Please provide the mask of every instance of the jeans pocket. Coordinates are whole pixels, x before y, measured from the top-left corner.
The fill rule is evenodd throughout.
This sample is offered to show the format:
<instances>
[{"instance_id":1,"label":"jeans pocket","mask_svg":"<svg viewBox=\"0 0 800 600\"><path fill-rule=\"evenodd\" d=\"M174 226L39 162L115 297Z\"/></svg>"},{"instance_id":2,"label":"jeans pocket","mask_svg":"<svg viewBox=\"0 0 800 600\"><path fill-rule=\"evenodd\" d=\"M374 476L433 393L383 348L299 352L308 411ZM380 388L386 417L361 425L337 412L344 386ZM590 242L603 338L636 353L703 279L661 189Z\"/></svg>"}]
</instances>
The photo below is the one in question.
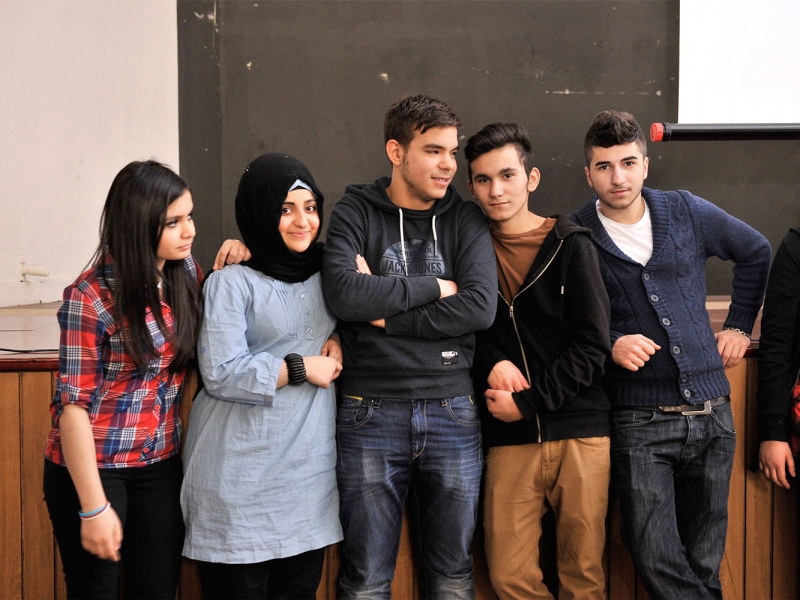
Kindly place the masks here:
<instances>
[{"instance_id":1,"label":"jeans pocket","mask_svg":"<svg viewBox=\"0 0 800 600\"><path fill-rule=\"evenodd\" d=\"M446 407L450 417L456 424L467 426L480 426L480 416L478 408L471 395L444 399L443 403Z\"/></svg>"},{"instance_id":2,"label":"jeans pocket","mask_svg":"<svg viewBox=\"0 0 800 600\"><path fill-rule=\"evenodd\" d=\"M652 422L656 417L655 411L639 410L620 410L611 412L611 430L618 430L642 426Z\"/></svg>"},{"instance_id":3,"label":"jeans pocket","mask_svg":"<svg viewBox=\"0 0 800 600\"><path fill-rule=\"evenodd\" d=\"M715 423L726 433L733 436L736 435L735 427L733 421L733 416L730 404L725 404L725 405L713 408L711 415Z\"/></svg>"},{"instance_id":4,"label":"jeans pocket","mask_svg":"<svg viewBox=\"0 0 800 600\"><path fill-rule=\"evenodd\" d=\"M337 417L337 429L344 430L349 430L358 429L368 422L373 413L373 409L372 404L368 398L360 398L352 396L342 396L338 406Z\"/></svg>"},{"instance_id":5,"label":"jeans pocket","mask_svg":"<svg viewBox=\"0 0 800 600\"><path fill-rule=\"evenodd\" d=\"M596 436L598 437L576 438L577 442L585 446L602 448L603 447L610 447L611 442L610 437L606 436Z\"/></svg>"}]
</instances>

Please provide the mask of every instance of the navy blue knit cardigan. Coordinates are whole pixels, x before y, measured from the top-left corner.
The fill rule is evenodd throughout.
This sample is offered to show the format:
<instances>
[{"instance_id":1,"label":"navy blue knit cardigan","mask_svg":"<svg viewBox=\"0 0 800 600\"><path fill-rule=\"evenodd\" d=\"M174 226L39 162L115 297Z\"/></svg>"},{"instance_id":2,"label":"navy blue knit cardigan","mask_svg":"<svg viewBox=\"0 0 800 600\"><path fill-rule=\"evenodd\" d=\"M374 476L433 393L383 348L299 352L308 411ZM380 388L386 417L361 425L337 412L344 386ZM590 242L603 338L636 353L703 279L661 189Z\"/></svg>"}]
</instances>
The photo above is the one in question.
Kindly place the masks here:
<instances>
[{"instance_id":1,"label":"navy blue knit cardigan","mask_svg":"<svg viewBox=\"0 0 800 600\"><path fill-rule=\"evenodd\" d=\"M622 336L639 333L655 341L662 348L636 373L613 364L607 371L605 384L615 407L694 404L729 394L730 389L717 348L706 308L705 264L710 255L734 262L732 300L725 326L750 332L762 303L769 268L771 249L767 240L756 230L707 201L686 191L663 191L644 188L642 193L649 207L653 233L653 254L644 267L627 256L614 244L597 216L595 195L570 217L579 224L591 229L611 307L611 345Z\"/></svg>"}]
</instances>

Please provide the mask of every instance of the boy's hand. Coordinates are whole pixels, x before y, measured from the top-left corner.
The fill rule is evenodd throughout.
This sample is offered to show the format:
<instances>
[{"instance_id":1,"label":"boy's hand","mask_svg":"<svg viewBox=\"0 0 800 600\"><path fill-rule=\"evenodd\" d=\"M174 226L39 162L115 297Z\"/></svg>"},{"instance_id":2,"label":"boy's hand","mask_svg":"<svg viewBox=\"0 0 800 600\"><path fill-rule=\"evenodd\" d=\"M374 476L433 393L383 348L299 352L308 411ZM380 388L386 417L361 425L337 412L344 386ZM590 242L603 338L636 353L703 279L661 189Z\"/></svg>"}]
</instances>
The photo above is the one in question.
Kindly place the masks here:
<instances>
[{"instance_id":1,"label":"boy's hand","mask_svg":"<svg viewBox=\"0 0 800 600\"><path fill-rule=\"evenodd\" d=\"M234 239L227 239L222 245L216 256L213 268L214 271L221 269L227 264L238 264L251 258L251 252L241 241Z\"/></svg>"},{"instance_id":2,"label":"boy's hand","mask_svg":"<svg viewBox=\"0 0 800 600\"><path fill-rule=\"evenodd\" d=\"M494 390L501 390L509 392L517 392L522 391L530 387L526 379L518 368L510 360L504 360L495 364L487 379L489 387Z\"/></svg>"},{"instance_id":3,"label":"boy's hand","mask_svg":"<svg viewBox=\"0 0 800 600\"><path fill-rule=\"evenodd\" d=\"M656 351L662 348L652 340L640 334L621 336L615 343L612 349L612 360L618 365L632 371L636 371L644 365Z\"/></svg>"},{"instance_id":4,"label":"boy's hand","mask_svg":"<svg viewBox=\"0 0 800 600\"><path fill-rule=\"evenodd\" d=\"M488 409L495 418L508 423L522 420L524 417L514 401L510 392L502 390L489 389L485 393Z\"/></svg>"}]
</instances>

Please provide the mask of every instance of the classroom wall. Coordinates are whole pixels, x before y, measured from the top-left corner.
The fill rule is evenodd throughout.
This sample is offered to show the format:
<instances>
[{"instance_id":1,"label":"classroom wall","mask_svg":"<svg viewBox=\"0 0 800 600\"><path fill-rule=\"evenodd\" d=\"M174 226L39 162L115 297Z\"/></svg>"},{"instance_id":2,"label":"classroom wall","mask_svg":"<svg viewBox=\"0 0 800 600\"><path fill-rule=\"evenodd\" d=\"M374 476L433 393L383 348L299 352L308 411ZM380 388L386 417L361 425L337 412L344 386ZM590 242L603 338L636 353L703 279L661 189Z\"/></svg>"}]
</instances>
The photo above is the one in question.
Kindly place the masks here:
<instances>
[{"instance_id":1,"label":"classroom wall","mask_svg":"<svg viewBox=\"0 0 800 600\"><path fill-rule=\"evenodd\" d=\"M63 288L76 278L97 245L99 220L105 197L115 174L128 162L152 157L179 168L176 3L172 0L83 0L79 1L0 0L0 79L3 89L0 99L0 280L0 307L60 300ZM51 274L45 279L29 276L27 284L19 281L19 270L22 257L30 265L48 268Z\"/></svg>"},{"instance_id":2,"label":"classroom wall","mask_svg":"<svg viewBox=\"0 0 800 600\"><path fill-rule=\"evenodd\" d=\"M595 113L608 108L631 111L646 129L655 121L678 122L683 64L710 69L711 49L736 42L766 63L797 42L772 35L768 25L741 30L758 16L735 0L735 10L713 9L713 18L694 11L706 26L702 44L683 52L683 7L697 3L658 0L629 2L568 0L449 1L429 2L381 1L294 2L282 0L227 2L199 0L179 2L182 170L195 187L198 210L197 256L208 266L222 239L239 236L232 207L240 171L251 159L266 151L286 151L306 162L326 196L326 214L341 196L346 183L371 181L389 171L382 136L382 116L389 105L405 93L426 92L448 102L464 121L462 142L486 123L503 120L519 121L529 129L542 179L529 204L538 214L571 213L592 195L584 177L583 137ZM691 190L763 232L775 249L790 225L800 225L800 141L775 142L675 142L649 145L651 188ZM731 294L731 264L711 259L707 279L709 294ZM461 154L454 186L467 198L466 165ZM717 103L721 113L739 100L734 93ZM773 15L774 0L766 0L765 16Z\"/></svg>"}]
</instances>

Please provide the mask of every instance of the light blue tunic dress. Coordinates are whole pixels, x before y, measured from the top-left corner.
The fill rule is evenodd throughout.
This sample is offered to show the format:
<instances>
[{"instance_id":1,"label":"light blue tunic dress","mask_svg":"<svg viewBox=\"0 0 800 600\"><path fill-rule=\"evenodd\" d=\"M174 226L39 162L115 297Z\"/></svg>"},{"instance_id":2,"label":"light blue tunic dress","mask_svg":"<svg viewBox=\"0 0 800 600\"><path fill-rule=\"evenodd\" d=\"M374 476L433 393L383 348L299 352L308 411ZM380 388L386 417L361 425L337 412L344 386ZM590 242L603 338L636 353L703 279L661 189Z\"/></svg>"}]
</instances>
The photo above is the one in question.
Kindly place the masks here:
<instances>
[{"instance_id":1,"label":"light blue tunic dress","mask_svg":"<svg viewBox=\"0 0 800 600\"><path fill-rule=\"evenodd\" d=\"M335 386L324 389L309 383L275 389L279 372L285 354L319 355L323 344L333 332L336 322L324 303L319 272L303 283L284 283L244 266L232 265L210 275L205 285L205 316L198 343L198 361L205 387L197 396L191 411L184 449L185 473L181 496L186 532L183 555L196 560L237 564L289 557L342 540L335 472Z\"/></svg>"}]
</instances>

